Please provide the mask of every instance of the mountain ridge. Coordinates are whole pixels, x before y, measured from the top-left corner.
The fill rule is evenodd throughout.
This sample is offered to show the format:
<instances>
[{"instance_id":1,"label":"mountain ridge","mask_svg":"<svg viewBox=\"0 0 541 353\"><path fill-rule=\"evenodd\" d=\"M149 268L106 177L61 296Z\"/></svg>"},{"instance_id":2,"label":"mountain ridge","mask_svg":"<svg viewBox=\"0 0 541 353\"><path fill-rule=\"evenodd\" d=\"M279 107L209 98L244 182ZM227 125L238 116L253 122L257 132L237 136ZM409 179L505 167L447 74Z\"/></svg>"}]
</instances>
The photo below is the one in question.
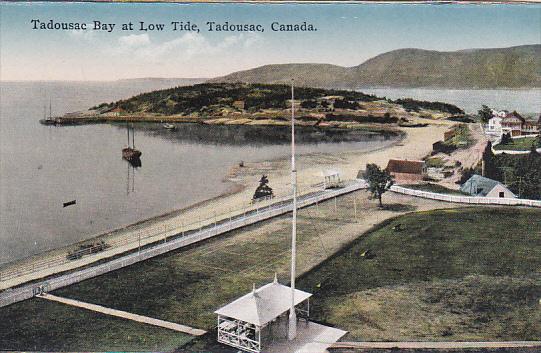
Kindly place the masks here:
<instances>
[{"instance_id":1,"label":"mountain ridge","mask_svg":"<svg viewBox=\"0 0 541 353\"><path fill-rule=\"evenodd\" d=\"M251 69L234 72L230 74L208 80L207 82L288 83L293 77L297 85L328 88L392 87L403 88L408 87L415 88L424 87L466 89L486 88L541 88L541 61L537 58L541 57L541 43L503 48L487 48L465 49L454 51L441 51L413 48L402 48L383 53L369 59L359 65L348 67L324 63L269 64Z\"/></svg>"}]
</instances>

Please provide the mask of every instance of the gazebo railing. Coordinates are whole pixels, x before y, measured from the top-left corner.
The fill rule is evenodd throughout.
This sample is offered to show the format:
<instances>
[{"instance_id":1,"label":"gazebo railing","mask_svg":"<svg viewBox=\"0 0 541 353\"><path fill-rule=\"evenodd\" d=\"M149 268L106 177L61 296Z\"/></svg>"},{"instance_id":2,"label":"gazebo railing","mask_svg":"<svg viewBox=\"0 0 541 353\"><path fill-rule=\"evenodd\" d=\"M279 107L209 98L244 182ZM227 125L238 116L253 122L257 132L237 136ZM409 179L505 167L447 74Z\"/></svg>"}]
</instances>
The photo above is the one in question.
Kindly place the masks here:
<instances>
[{"instance_id":1,"label":"gazebo railing","mask_svg":"<svg viewBox=\"0 0 541 353\"><path fill-rule=\"evenodd\" d=\"M237 348L256 353L261 353L261 340L260 331L257 326L249 323L220 316L219 315L217 330L218 333L217 338L218 342ZM255 340L247 336L251 331Z\"/></svg>"}]
</instances>

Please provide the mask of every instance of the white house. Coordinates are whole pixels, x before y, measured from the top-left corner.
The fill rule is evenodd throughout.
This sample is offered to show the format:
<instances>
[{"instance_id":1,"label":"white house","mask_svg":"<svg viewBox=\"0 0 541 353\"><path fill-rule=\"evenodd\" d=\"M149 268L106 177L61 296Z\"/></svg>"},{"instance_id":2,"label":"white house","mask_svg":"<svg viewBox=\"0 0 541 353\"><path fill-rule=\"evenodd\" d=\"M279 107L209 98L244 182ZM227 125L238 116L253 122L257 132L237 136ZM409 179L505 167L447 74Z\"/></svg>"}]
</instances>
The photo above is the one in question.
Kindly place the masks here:
<instances>
[{"instance_id":1,"label":"white house","mask_svg":"<svg viewBox=\"0 0 541 353\"><path fill-rule=\"evenodd\" d=\"M475 174L463 184L460 189L463 192L477 197L500 198L516 198L516 195L500 182Z\"/></svg>"},{"instance_id":2,"label":"white house","mask_svg":"<svg viewBox=\"0 0 541 353\"><path fill-rule=\"evenodd\" d=\"M486 127L486 133L491 134L498 135L498 136L502 134L502 127L501 123L503 118L497 115L490 118Z\"/></svg>"},{"instance_id":3,"label":"white house","mask_svg":"<svg viewBox=\"0 0 541 353\"><path fill-rule=\"evenodd\" d=\"M495 117L504 118L509 112L507 110L503 110L499 111L494 109L492 109L492 113L493 117Z\"/></svg>"}]
</instances>

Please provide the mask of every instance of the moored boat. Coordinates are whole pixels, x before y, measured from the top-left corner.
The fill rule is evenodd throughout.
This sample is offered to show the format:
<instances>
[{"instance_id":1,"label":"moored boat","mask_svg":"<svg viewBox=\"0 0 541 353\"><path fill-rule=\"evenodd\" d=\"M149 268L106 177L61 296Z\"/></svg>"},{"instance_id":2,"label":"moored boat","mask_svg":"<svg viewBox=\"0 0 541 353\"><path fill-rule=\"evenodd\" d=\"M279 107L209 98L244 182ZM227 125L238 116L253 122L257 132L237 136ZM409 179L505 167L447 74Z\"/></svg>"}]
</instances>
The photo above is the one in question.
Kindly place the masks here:
<instances>
[{"instance_id":1,"label":"moored boat","mask_svg":"<svg viewBox=\"0 0 541 353\"><path fill-rule=\"evenodd\" d=\"M122 158L126 160L132 164L134 166L141 166L140 157L142 154L142 152L135 148L134 135L134 131L132 131L132 135L131 146L130 143L130 129L128 123L127 123L128 145L122 149Z\"/></svg>"},{"instance_id":2,"label":"moored boat","mask_svg":"<svg viewBox=\"0 0 541 353\"><path fill-rule=\"evenodd\" d=\"M43 119L40 119L39 122L43 125L55 125L58 123L56 119L52 115L52 109L51 102L50 100L49 111L49 115L47 118L45 110L46 109L44 106L44 115Z\"/></svg>"}]
</instances>

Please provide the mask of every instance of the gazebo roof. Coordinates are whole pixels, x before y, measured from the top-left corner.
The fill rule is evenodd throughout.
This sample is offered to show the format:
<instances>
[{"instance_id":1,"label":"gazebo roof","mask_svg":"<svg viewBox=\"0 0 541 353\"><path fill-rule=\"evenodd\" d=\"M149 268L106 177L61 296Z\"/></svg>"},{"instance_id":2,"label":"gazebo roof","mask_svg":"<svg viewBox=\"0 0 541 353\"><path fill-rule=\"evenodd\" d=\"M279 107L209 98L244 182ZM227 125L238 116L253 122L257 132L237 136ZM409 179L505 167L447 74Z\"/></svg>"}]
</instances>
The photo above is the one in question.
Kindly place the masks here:
<instances>
[{"instance_id":1,"label":"gazebo roof","mask_svg":"<svg viewBox=\"0 0 541 353\"><path fill-rule=\"evenodd\" d=\"M340 171L331 169L326 169L321 171L322 176L327 177L335 176L340 175Z\"/></svg>"},{"instance_id":2,"label":"gazebo roof","mask_svg":"<svg viewBox=\"0 0 541 353\"><path fill-rule=\"evenodd\" d=\"M275 281L259 288L241 297L214 312L217 314L246 322L262 327L290 309L291 303L291 288ZM312 296L312 294L299 290L295 289L295 306Z\"/></svg>"}]
</instances>

